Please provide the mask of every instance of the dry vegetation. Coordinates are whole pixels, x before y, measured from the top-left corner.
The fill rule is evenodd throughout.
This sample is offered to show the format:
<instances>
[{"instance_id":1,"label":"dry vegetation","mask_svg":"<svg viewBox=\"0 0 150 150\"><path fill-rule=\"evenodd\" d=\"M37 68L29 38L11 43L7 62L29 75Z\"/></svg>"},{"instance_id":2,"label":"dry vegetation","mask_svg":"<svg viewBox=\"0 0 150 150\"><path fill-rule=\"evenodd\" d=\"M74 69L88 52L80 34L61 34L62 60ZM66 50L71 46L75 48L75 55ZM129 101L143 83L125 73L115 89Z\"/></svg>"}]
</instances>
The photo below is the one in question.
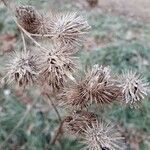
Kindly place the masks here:
<instances>
[{"instance_id":1,"label":"dry vegetation","mask_svg":"<svg viewBox=\"0 0 150 150\"><path fill-rule=\"evenodd\" d=\"M150 67L150 27L147 20L149 14L143 15L150 2L145 0L136 2L133 10L133 4L134 0L127 2L110 0L108 4L104 1L93 0L75 1L70 2L66 0L60 1L46 1L42 3L33 0L29 2L18 0L15 6L13 2L10 8L7 3L7 8L1 4L0 10L0 14L4 14L0 18L0 55L1 53L0 62L2 65L0 67L1 86L0 91L0 149L9 150L76 150L82 148L90 150L124 149L139 150L147 150L150 148L149 141L150 120L149 117L150 109L148 91L149 93ZM81 13L66 13L66 11L70 12L75 11L81 11ZM49 9L55 9L54 13L49 13ZM25 6L29 4L36 7ZM63 9L56 13L60 7ZM88 22L84 19L86 14ZM85 35L89 32L87 39ZM43 11L48 12L43 15ZM112 126L114 122L117 126ZM13 20L13 14L16 18ZM142 77L137 74L143 74ZM11 15L8 11L12 11ZM17 6L23 4L24 6Z\"/></svg>"}]
</instances>

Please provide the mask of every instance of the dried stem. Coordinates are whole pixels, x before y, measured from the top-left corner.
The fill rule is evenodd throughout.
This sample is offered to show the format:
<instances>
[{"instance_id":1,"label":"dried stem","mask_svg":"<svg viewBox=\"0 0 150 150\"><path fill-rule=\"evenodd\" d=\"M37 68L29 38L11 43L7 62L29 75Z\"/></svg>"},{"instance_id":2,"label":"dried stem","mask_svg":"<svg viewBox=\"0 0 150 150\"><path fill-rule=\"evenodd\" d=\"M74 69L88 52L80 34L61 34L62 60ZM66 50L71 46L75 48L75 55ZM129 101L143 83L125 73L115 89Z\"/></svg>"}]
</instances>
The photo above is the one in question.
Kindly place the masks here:
<instances>
[{"instance_id":1,"label":"dried stem","mask_svg":"<svg viewBox=\"0 0 150 150\"><path fill-rule=\"evenodd\" d=\"M32 40L34 43L36 45L42 49L44 50L48 50L46 48L42 46L33 38L32 37L29 32L28 32L17 22L15 18L13 18L15 22L19 28L20 30L21 28L21 32L22 30L27 37L28 35L28 38Z\"/></svg>"},{"instance_id":2,"label":"dried stem","mask_svg":"<svg viewBox=\"0 0 150 150\"><path fill-rule=\"evenodd\" d=\"M6 0L1 0L6 7L7 7L7 5Z\"/></svg>"},{"instance_id":3,"label":"dried stem","mask_svg":"<svg viewBox=\"0 0 150 150\"><path fill-rule=\"evenodd\" d=\"M62 132L63 124L65 120L65 119L61 121L58 129L56 133L50 143L50 145L54 145L58 139L60 135Z\"/></svg>"},{"instance_id":4,"label":"dried stem","mask_svg":"<svg viewBox=\"0 0 150 150\"><path fill-rule=\"evenodd\" d=\"M48 103L50 107L51 105L54 109L57 115L60 122L61 122L62 119L61 118L60 114L55 105L53 101L49 95L47 94L44 95L48 98Z\"/></svg>"},{"instance_id":5,"label":"dried stem","mask_svg":"<svg viewBox=\"0 0 150 150\"><path fill-rule=\"evenodd\" d=\"M33 38L32 38L31 34L24 29L17 21L14 17L12 17L14 21L22 32L30 39L34 42L33 43L42 49L47 50L46 48L42 46ZM5 0L2 0L2 1L4 4L8 9L9 12L11 10L9 9L7 4ZM46 35L46 37L48 36L52 36L50 35ZM33 34L32 33L32 35L33 35ZM43 34L43 36L44 36L44 35Z\"/></svg>"},{"instance_id":6,"label":"dried stem","mask_svg":"<svg viewBox=\"0 0 150 150\"><path fill-rule=\"evenodd\" d=\"M45 34L41 35L43 34L34 34L30 33L31 36L36 37L44 37L51 38L55 35Z\"/></svg>"},{"instance_id":7,"label":"dried stem","mask_svg":"<svg viewBox=\"0 0 150 150\"><path fill-rule=\"evenodd\" d=\"M23 46L25 53L27 51L26 47L25 38L23 32L21 32L21 34L23 42Z\"/></svg>"}]
</instances>

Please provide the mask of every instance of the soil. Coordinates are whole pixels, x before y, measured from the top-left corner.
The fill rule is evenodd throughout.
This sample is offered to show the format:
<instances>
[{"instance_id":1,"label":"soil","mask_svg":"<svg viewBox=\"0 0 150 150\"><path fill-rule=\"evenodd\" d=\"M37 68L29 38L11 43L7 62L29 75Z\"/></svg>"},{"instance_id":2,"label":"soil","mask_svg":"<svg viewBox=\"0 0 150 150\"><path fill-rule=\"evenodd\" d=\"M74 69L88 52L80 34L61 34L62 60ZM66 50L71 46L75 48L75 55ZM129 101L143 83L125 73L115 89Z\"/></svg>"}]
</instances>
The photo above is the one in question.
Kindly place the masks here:
<instances>
[{"instance_id":1,"label":"soil","mask_svg":"<svg viewBox=\"0 0 150 150\"><path fill-rule=\"evenodd\" d=\"M98 7L99 7L103 10L108 12L113 13L120 15L122 15L133 18L137 20L142 21L149 23L150 23L150 0L99 0Z\"/></svg>"}]
</instances>

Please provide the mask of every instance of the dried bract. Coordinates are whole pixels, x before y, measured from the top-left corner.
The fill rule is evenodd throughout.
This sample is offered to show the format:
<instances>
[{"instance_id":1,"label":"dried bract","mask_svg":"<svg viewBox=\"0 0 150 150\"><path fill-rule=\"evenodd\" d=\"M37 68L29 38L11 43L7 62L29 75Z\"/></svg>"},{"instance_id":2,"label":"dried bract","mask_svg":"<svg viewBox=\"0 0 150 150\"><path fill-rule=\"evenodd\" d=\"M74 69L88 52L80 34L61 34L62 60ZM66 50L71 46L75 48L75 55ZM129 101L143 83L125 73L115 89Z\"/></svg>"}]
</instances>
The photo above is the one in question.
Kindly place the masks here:
<instances>
[{"instance_id":1,"label":"dried bract","mask_svg":"<svg viewBox=\"0 0 150 150\"><path fill-rule=\"evenodd\" d=\"M46 34L50 32L50 28L48 22L48 20L40 14L33 8L35 7L29 6L18 6L17 8L16 6L16 10L15 14L18 22L24 29L30 33L35 34Z\"/></svg>"},{"instance_id":2,"label":"dried bract","mask_svg":"<svg viewBox=\"0 0 150 150\"><path fill-rule=\"evenodd\" d=\"M68 78L73 79L74 79L72 75L76 68L76 66L74 62L75 59L67 52L65 52L69 50L64 50L69 48L70 47L66 48L65 46L64 48L56 49L55 48L49 51L42 51L40 54L40 59L39 63L40 71L40 79L42 83L42 84L47 83L49 86L51 90L51 92L58 92L64 85Z\"/></svg>"},{"instance_id":3,"label":"dried bract","mask_svg":"<svg viewBox=\"0 0 150 150\"><path fill-rule=\"evenodd\" d=\"M14 52L10 57L9 61L6 66L6 75L5 77L9 83L15 81L20 87L24 87L28 85L28 84L32 84L36 80L38 72L38 69L36 65L37 57L36 57L32 55L28 52L24 52L20 53L18 52Z\"/></svg>"},{"instance_id":4,"label":"dried bract","mask_svg":"<svg viewBox=\"0 0 150 150\"><path fill-rule=\"evenodd\" d=\"M126 104L128 104L133 107L134 107L138 106L145 97L147 95L148 91L149 84L145 82L143 78L135 72L131 71L127 71L129 72L125 72L120 76L119 83L119 88L120 86L122 90L122 94L123 100Z\"/></svg>"},{"instance_id":5,"label":"dried bract","mask_svg":"<svg viewBox=\"0 0 150 150\"><path fill-rule=\"evenodd\" d=\"M55 43L62 45L64 45L69 44L74 46L75 45L79 45L83 41L85 34L89 31L90 27L87 22L83 17L79 16L79 14L75 13L67 12L69 13L60 13L52 14L51 24L52 34L54 35L53 40L54 38Z\"/></svg>"},{"instance_id":6,"label":"dried bract","mask_svg":"<svg viewBox=\"0 0 150 150\"><path fill-rule=\"evenodd\" d=\"M72 108L78 109L82 109L89 106L89 105L93 103L100 104L104 104L112 102L117 98L119 92L119 88L118 88L113 80L111 80L111 76L109 67L105 67L96 65L94 65L92 69L93 70L88 71L86 75L85 74L85 79L82 80L77 82L78 83L74 83L68 87L65 88L64 91L61 96L65 106L67 107L68 106Z\"/></svg>"},{"instance_id":7,"label":"dried bract","mask_svg":"<svg viewBox=\"0 0 150 150\"><path fill-rule=\"evenodd\" d=\"M97 121L97 118L95 114L90 112L82 111L77 111L75 112L71 115L67 117L66 118L63 125L64 129L63 127L65 133L71 136L71 135L79 137L80 136L83 134L83 129L86 129L87 125L90 126Z\"/></svg>"},{"instance_id":8,"label":"dried bract","mask_svg":"<svg viewBox=\"0 0 150 150\"><path fill-rule=\"evenodd\" d=\"M86 145L85 150L105 150L103 149L112 150L123 150L124 142L123 143L123 138L119 132L117 130L115 126L107 123L105 123L101 121L102 122L97 122L96 124L92 124L92 126L88 126L84 132L83 139L83 143Z\"/></svg>"}]
</instances>

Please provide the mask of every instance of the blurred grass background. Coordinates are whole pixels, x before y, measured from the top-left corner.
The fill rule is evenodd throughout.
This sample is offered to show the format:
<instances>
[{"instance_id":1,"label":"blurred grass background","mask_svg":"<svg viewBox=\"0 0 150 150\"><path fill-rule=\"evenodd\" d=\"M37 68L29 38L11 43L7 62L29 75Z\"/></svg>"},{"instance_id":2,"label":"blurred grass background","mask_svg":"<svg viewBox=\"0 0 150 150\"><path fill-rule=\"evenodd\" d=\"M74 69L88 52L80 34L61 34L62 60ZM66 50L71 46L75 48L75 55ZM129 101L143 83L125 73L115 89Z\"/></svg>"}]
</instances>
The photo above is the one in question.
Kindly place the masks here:
<instances>
[{"instance_id":1,"label":"blurred grass background","mask_svg":"<svg viewBox=\"0 0 150 150\"><path fill-rule=\"evenodd\" d=\"M111 66L112 70L119 73L123 70L132 68L141 73L150 81L150 25L142 21L137 21L136 18L131 18L103 11L95 3L95 7L91 7L87 1L83 1L55 0L47 1L49 0L39 1L34 0L30 1L22 0L17 0L17 3L34 5L39 9L43 9L45 12L51 9L62 10L78 11L88 18L88 21L92 28L81 50L78 54L81 62L81 66L84 68L96 63ZM41 98L36 90L28 90L26 94L22 94L17 90L13 90L13 87L9 87L8 85L5 85L0 88L0 146L5 140L9 134L23 116L27 109L29 104L36 98L37 102L21 124L14 132L10 139L5 143L2 149L7 150L79 150L82 146L78 141L67 138L62 138L61 141L52 147L48 147L52 132L53 135L53 129L59 124L52 109L47 108L47 106ZM121 126L121 131L126 138L127 150L150 150L150 99L149 97L143 102L143 106L139 109L126 108L115 104L102 110L98 111L99 115L109 119L117 123ZM17 28L4 6L0 2L0 76L3 76L2 69L4 62L3 58L21 42L19 39L19 33Z\"/></svg>"}]
</instances>

